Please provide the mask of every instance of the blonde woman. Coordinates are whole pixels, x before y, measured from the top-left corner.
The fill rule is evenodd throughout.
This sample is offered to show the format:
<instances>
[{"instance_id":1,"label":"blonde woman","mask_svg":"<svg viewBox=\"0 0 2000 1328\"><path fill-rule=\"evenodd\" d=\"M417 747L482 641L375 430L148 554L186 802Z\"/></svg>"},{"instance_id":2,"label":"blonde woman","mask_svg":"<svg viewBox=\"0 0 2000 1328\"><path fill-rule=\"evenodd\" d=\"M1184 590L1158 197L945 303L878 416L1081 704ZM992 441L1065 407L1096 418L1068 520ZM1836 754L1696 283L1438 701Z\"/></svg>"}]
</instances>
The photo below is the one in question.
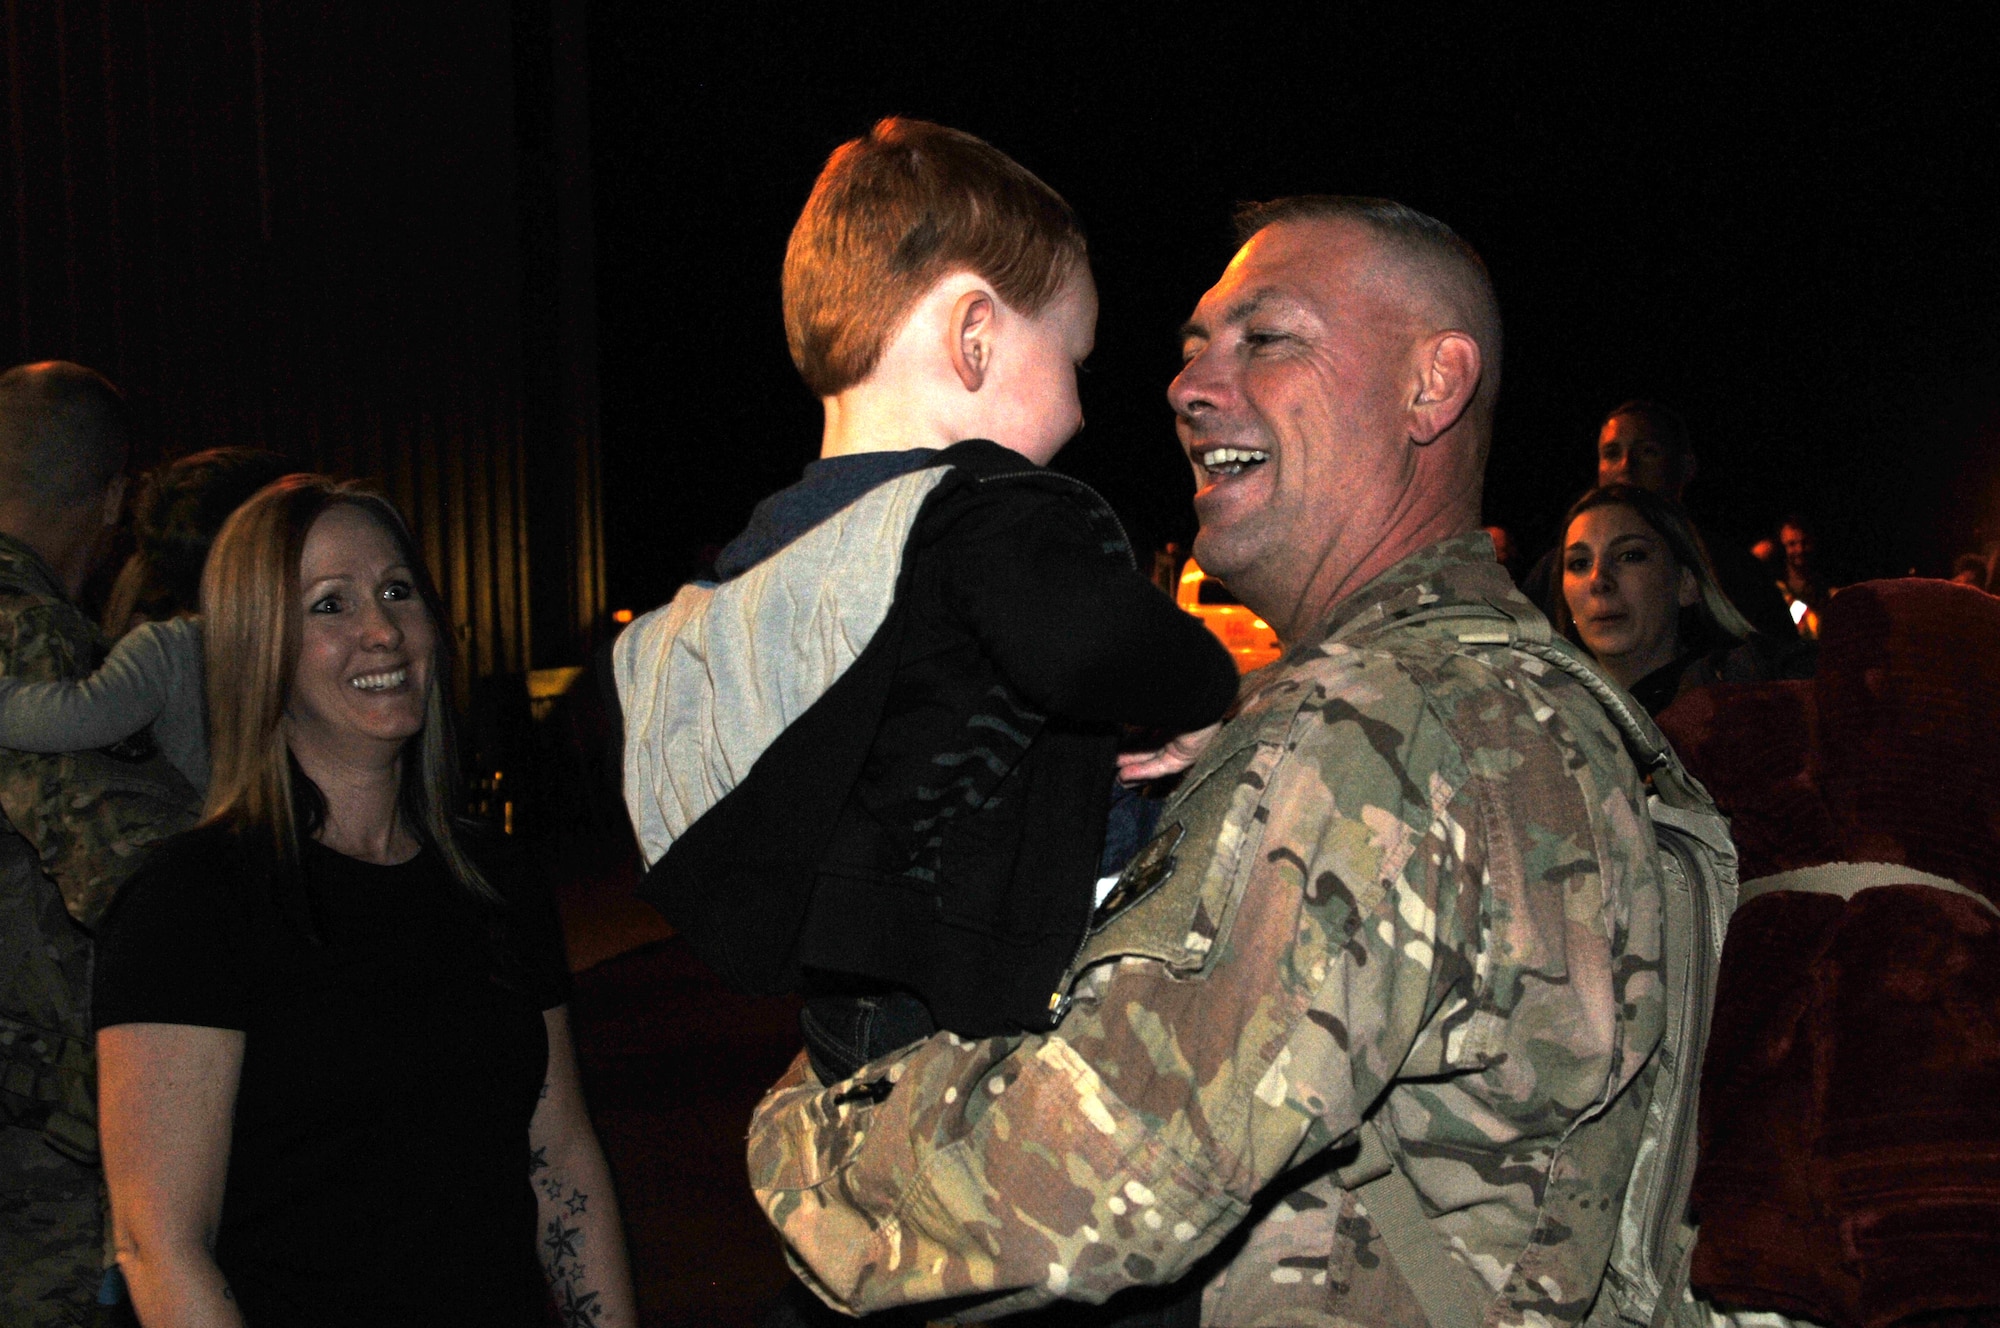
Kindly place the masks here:
<instances>
[{"instance_id":1,"label":"blonde woman","mask_svg":"<svg viewBox=\"0 0 2000 1328\"><path fill-rule=\"evenodd\" d=\"M1607 485L1585 494L1568 512L1558 553L1561 582L1554 627L1590 652L1602 668L1651 713L1658 714L1686 689L1717 683L1810 677L1815 655L1810 643L1772 640L1756 632L1721 590L1699 537L1683 511L1673 501L1634 485Z\"/></svg>"},{"instance_id":2,"label":"blonde woman","mask_svg":"<svg viewBox=\"0 0 2000 1328\"><path fill-rule=\"evenodd\" d=\"M551 1293L567 1322L628 1325L634 1320L623 1236L609 1175L577 1087L558 927L548 898L454 826L456 771L448 709L449 638L433 584L398 512L384 500L319 476L293 475L262 490L228 521L202 580L212 777L202 825L165 845L124 891L101 931L96 985L102 1141L120 1263L145 1325L545 1324Z\"/></svg>"}]
</instances>

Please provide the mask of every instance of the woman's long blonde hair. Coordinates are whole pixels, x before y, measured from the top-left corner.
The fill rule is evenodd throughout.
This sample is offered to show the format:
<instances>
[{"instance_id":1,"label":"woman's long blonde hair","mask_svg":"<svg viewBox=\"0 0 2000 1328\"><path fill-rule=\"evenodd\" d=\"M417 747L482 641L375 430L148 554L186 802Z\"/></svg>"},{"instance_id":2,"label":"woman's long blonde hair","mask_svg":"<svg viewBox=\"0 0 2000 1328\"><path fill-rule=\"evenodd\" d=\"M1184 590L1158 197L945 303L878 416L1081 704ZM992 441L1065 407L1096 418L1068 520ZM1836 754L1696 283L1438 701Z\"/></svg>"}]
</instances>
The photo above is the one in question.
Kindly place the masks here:
<instances>
[{"instance_id":1,"label":"woman's long blonde hair","mask_svg":"<svg viewBox=\"0 0 2000 1328\"><path fill-rule=\"evenodd\" d=\"M1638 514L1665 543L1675 564L1693 573L1700 594L1695 604L1681 610L1678 625L1683 649L1707 650L1747 640L1755 630L1722 589L1701 537L1682 507L1668 498L1631 485L1615 484L1595 488L1576 501L1565 515L1559 535L1554 583L1554 629L1578 645L1582 644L1563 585L1563 561L1570 527L1581 514L1603 506L1626 506Z\"/></svg>"},{"instance_id":2,"label":"woman's long blonde hair","mask_svg":"<svg viewBox=\"0 0 2000 1328\"><path fill-rule=\"evenodd\" d=\"M248 845L268 847L282 878L297 880L303 838L318 831L325 815L324 797L291 756L282 723L302 645L301 560L307 533L332 506L353 506L372 517L394 540L417 593L437 630L424 727L404 749L398 809L406 827L437 852L452 876L470 893L491 902L499 897L453 836L461 782L448 699L453 658L452 638L438 593L401 513L386 499L355 485L312 474L292 474L263 488L232 514L215 540L201 582L211 774L202 823L227 825Z\"/></svg>"}]
</instances>

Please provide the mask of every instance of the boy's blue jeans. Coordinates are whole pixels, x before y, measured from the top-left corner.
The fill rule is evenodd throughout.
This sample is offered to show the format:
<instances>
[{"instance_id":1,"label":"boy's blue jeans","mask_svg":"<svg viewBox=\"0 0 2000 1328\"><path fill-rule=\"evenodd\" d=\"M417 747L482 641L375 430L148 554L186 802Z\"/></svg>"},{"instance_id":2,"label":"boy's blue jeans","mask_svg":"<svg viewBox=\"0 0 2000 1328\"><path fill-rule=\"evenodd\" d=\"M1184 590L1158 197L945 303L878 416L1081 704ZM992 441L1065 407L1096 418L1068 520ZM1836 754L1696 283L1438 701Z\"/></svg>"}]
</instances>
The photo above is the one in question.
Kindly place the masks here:
<instances>
[{"instance_id":1,"label":"boy's blue jeans","mask_svg":"<svg viewBox=\"0 0 2000 1328\"><path fill-rule=\"evenodd\" d=\"M800 1015L801 1030L811 1064L821 1083L830 1085L848 1077L867 1062L927 1037L936 1030L927 1007L915 995L894 990L875 994L828 994L808 996Z\"/></svg>"}]
</instances>

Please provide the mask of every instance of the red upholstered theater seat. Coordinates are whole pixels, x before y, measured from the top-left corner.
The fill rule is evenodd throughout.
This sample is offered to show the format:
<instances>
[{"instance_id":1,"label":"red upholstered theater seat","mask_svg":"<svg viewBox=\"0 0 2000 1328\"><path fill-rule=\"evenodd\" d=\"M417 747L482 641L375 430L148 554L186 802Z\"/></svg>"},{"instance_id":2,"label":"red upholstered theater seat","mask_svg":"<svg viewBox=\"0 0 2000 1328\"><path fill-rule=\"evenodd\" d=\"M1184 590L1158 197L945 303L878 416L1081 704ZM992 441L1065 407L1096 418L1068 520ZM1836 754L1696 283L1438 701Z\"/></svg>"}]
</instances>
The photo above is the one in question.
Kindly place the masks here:
<instances>
[{"instance_id":1,"label":"red upholstered theater seat","mask_svg":"<svg viewBox=\"0 0 2000 1328\"><path fill-rule=\"evenodd\" d=\"M2000 1322L2000 920L1974 900L1918 884L1867 889L1851 899L1783 891L1749 901L1731 923L1701 1098L1702 1153L1693 1198L1702 1232L1693 1275L1697 1291L1726 1306L1777 1310L1844 1328L1877 1328L1923 1315ZM1910 580L1862 584L1838 595L1824 613L1819 674L1812 682L1724 685L1689 694L1661 716L1661 726L1734 823L1746 878L1837 861L1887 862L1942 876L2000 900L2000 600L1952 583Z\"/></svg>"}]
</instances>

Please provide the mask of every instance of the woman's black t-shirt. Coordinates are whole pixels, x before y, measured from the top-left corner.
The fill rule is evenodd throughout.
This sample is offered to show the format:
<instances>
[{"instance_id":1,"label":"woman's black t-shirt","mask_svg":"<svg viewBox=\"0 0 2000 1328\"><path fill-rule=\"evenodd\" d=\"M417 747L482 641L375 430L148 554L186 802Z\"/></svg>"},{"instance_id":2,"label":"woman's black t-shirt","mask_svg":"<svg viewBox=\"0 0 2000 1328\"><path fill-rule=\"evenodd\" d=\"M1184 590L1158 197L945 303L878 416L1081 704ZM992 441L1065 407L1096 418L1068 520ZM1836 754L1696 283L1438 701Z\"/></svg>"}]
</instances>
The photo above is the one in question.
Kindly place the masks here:
<instances>
[{"instance_id":1,"label":"woman's black t-shirt","mask_svg":"<svg viewBox=\"0 0 2000 1328\"><path fill-rule=\"evenodd\" d=\"M369 865L313 843L303 850L304 885L318 944L302 932L228 833L202 828L165 843L127 885L99 931L94 1003L97 1027L148 1021L241 1030L246 1037L215 1256L250 1324L330 1325L411 1321L490 1325L543 1324L545 1297L536 1251L536 1205L529 1178L529 1126L547 1070L544 1012L567 999L568 979L550 897L513 873L491 872L507 903L497 911L470 898L429 848L400 866Z\"/></svg>"}]
</instances>

